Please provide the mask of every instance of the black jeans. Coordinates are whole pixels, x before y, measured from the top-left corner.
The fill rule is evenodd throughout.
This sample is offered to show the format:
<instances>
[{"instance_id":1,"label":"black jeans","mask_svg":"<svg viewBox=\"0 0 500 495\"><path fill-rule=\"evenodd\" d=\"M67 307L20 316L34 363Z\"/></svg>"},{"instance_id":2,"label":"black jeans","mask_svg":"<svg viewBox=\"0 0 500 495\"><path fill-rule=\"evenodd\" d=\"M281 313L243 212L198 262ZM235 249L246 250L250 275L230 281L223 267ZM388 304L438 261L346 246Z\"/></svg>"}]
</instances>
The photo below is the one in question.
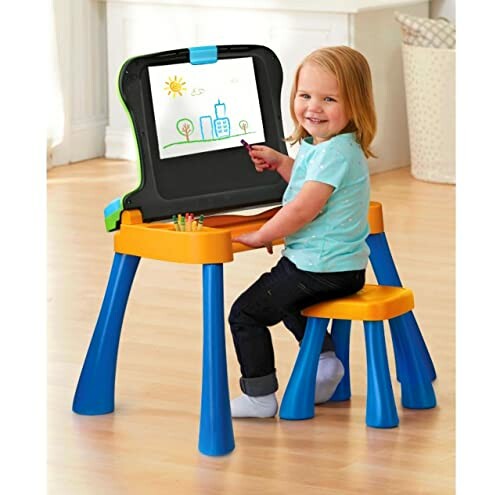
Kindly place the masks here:
<instances>
[{"instance_id":1,"label":"black jeans","mask_svg":"<svg viewBox=\"0 0 500 495\"><path fill-rule=\"evenodd\" d=\"M287 257L282 257L276 266L269 272L262 275L258 280L239 296L232 306L229 317L229 322L242 375L240 385L243 392L251 396L260 396L275 392L278 388L271 335L268 327L282 321L300 343L305 333L306 318L300 314L301 310L311 305L323 301L342 297L358 292L365 284L365 270L328 273L317 273L300 270ZM326 331L322 352L335 350L330 335Z\"/></svg>"}]
</instances>

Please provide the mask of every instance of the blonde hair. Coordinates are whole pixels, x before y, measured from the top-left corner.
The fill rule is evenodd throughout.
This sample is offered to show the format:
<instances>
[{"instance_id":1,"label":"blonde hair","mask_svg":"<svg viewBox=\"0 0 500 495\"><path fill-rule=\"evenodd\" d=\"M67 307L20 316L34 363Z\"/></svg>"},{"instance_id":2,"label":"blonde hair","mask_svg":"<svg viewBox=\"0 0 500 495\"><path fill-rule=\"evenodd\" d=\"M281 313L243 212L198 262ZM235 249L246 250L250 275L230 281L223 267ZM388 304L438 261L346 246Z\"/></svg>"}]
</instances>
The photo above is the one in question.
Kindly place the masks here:
<instances>
[{"instance_id":1,"label":"blonde hair","mask_svg":"<svg viewBox=\"0 0 500 495\"><path fill-rule=\"evenodd\" d=\"M296 144L309 135L305 129L300 125L294 111L294 101L296 96L299 72L306 63L312 63L331 73L336 77L341 97L350 121L340 133L355 132L357 142L361 147L366 157L375 157L370 147L376 131L376 116L373 95L371 72L366 58L359 52L347 46L337 46L335 47L326 47L316 50L307 56L298 67L295 74L290 97L290 106L291 116L295 126L294 131L286 140Z\"/></svg>"}]
</instances>

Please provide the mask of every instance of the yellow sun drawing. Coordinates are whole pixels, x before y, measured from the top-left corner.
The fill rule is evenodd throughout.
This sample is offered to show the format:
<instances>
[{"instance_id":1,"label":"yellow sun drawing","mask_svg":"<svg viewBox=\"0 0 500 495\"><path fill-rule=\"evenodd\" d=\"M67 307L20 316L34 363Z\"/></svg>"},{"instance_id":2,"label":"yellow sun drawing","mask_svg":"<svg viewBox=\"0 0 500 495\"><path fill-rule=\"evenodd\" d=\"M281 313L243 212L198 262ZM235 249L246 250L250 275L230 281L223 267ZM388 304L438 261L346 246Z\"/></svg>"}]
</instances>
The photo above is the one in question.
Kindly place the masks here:
<instances>
[{"instance_id":1,"label":"yellow sun drawing","mask_svg":"<svg viewBox=\"0 0 500 495\"><path fill-rule=\"evenodd\" d=\"M186 91L186 84L181 77L174 76L174 80L170 76L168 81L165 81L165 85L166 85L164 89L168 91L168 96L172 95L174 99L177 95L182 96L182 91Z\"/></svg>"}]
</instances>

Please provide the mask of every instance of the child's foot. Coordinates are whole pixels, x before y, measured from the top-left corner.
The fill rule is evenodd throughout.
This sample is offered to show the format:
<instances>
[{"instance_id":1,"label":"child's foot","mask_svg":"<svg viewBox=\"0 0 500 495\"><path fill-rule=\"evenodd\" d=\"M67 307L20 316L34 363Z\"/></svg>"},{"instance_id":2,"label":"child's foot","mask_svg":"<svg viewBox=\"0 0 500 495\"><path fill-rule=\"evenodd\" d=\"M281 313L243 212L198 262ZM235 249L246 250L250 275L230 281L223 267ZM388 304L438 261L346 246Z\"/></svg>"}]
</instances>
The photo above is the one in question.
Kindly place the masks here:
<instances>
[{"instance_id":1,"label":"child's foot","mask_svg":"<svg viewBox=\"0 0 500 495\"><path fill-rule=\"evenodd\" d=\"M276 397L274 393L268 395L255 397L244 394L230 401L231 412L232 418L270 418L275 416L278 409L278 405Z\"/></svg>"},{"instance_id":2,"label":"child's foot","mask_svg":"<svg viewBox=\"0 0 500 495\"><path fill-rule=\"evenodd\" d=\"M327 402L332 396L344 375L344 368L341 361L336 356L334 351L320 353L320 355L316 379L315 394L315 404Z\"/></svg>"}]
</instances>

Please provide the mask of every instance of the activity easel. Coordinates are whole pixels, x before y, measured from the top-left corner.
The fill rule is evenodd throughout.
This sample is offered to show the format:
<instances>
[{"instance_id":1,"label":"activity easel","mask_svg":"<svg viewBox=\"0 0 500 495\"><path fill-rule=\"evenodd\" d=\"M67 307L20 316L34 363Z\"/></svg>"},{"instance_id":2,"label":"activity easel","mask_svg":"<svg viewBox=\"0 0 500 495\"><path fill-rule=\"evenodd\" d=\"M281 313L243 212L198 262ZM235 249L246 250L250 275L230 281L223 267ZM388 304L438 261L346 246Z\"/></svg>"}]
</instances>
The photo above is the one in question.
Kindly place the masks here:
<instances>
[{"instance_id":1,"label":"activity easel","mask_svg":"<svg viewBox=\"0 0 500 495\"><path fill-rule=\"evenodd\" d=\"M272 208L258 215L223 214L236 210L278 205L286 185L277 174L257 174L243 146L232 146L196 153L162 157L150 78L160 67L175 68L181 64L203 66L224 60L245 59L252 64L259 101L265 143L286 154L279 104L282 80L281 66L275 54L266 47L234 45L174 50L130 59L122 67L119 78L119 92L136 136L140 180L137 188L112 202L105 209L106 229L114 232L114 257L105 294L74 397L73 412L85 415L99 415L113 412L116 368L120 335L129 294L140 259L147 258L177 263L201 264L202 269L203 291L203 353L201 410L198 448L205 455L216 456L228 454L235 446L230 410L224 333L223 264L234 260L234 254L251 249L231 240L239 234L256 230L278 211L279 207ZM381 203L371 202L369 216L371 232L368 241L371 251L370 260L379 284L402 286L384 231ZM434 368L413 313L409 313L404 335L393 336L397 373L403 373L405 359L418 359L425 363L429 380L435 380ZM200 232L176 232L173 223L162 223L182 211L207 215ZM203 139L199 146L219 146L224 138L228 144L233 137L219 136L233 126L228 121L214 128L211 140ZM402 354L401 338L412 344L413 356ZM253 123L247 122L243 127L246 133ZM220 98L217 119L229 118L220 116ZM206 125L207 119L200 118L199 123Z\"/></svg>"}]
</instances>

